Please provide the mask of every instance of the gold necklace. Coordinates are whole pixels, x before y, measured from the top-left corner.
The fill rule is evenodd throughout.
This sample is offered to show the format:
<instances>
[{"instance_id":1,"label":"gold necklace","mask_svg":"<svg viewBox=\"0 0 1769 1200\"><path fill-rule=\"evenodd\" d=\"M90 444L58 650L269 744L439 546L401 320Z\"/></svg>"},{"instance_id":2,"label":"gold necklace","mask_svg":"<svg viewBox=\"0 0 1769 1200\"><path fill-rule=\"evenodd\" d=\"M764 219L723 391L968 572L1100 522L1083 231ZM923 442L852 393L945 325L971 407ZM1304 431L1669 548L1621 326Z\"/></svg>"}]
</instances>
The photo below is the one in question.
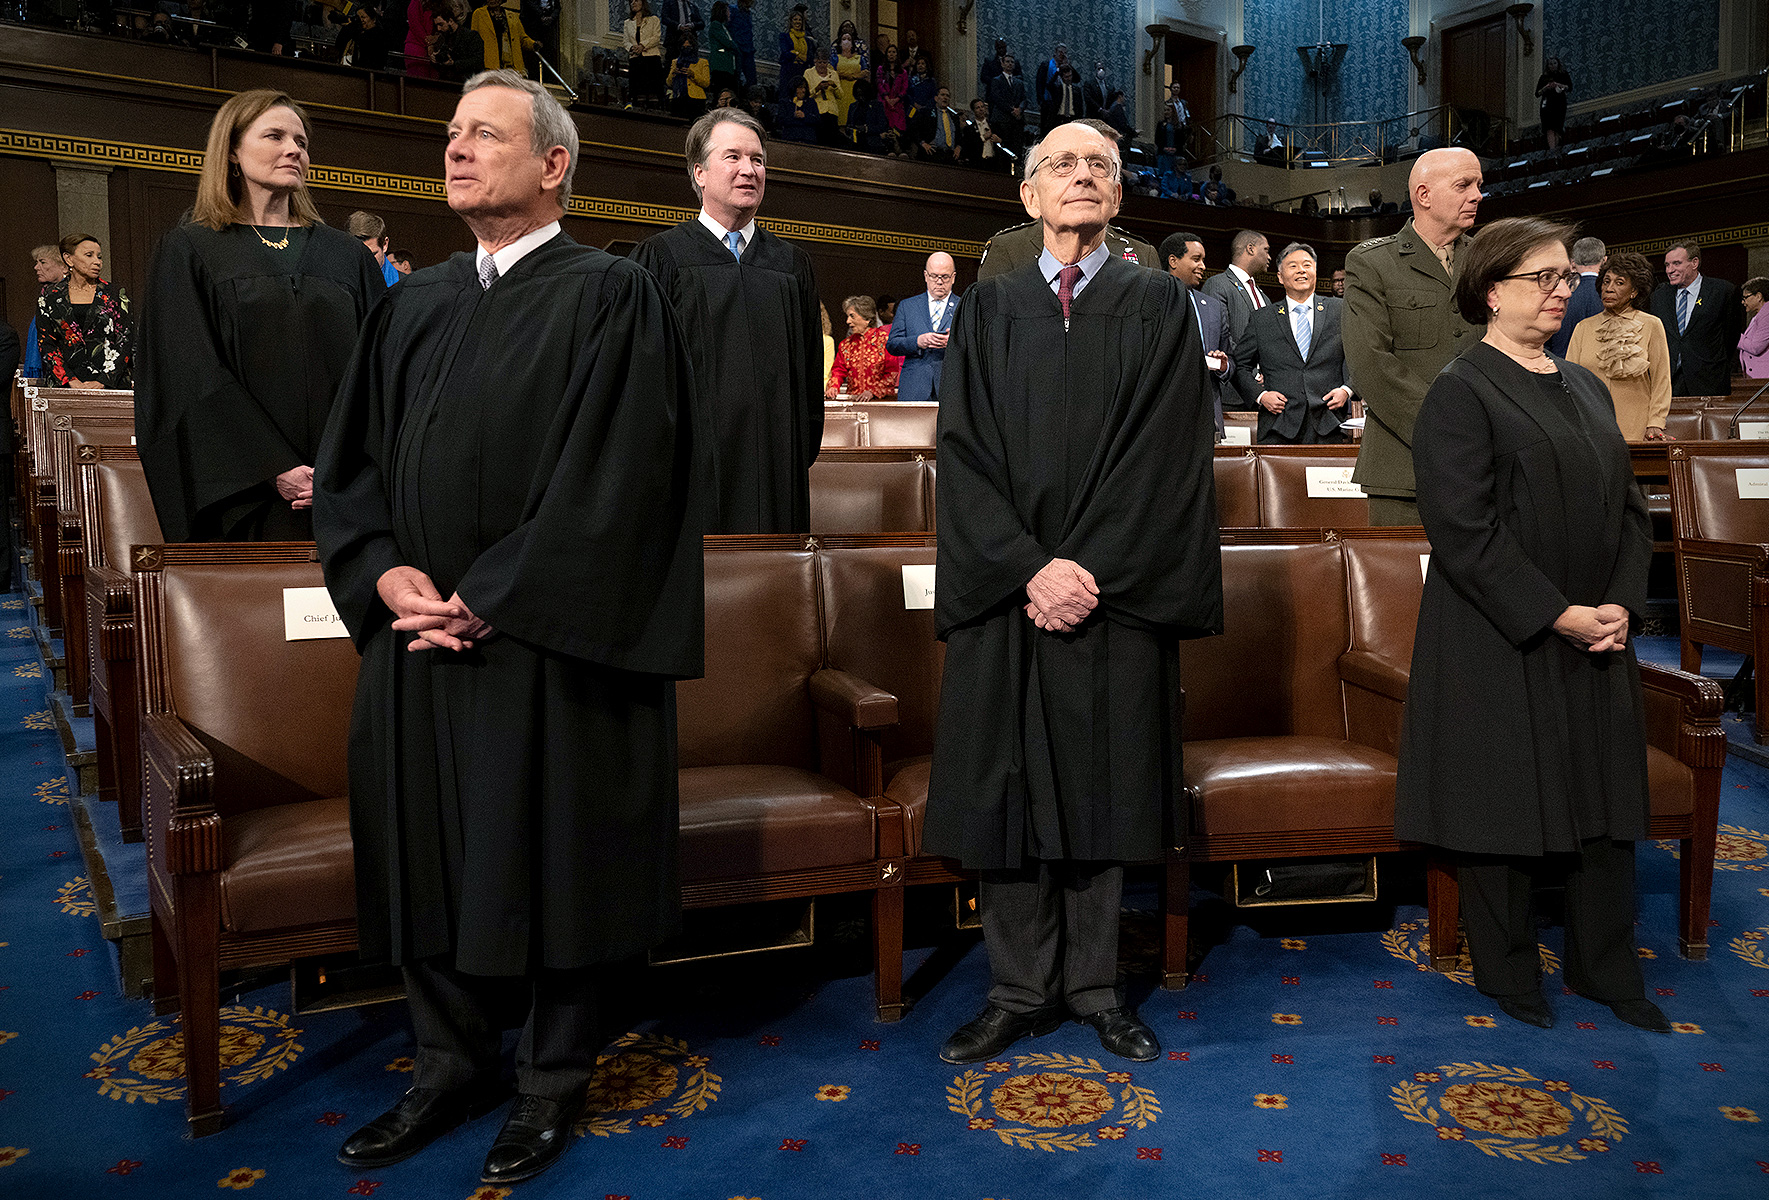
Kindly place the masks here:
<instances>
[{"instance_id":1,"label":"gold necklace","mask_svg":"<svg viewBox=\"0 0 1769 1200\"><path fill-rule=\"evenodd\" d=\"M290 227L286 227L283 236L280 241L273 242L266 238L256 225L252 225L254 233L265 246L272 249L279 250L287 248L290 240Z\"/></svg>"}]
</instances>

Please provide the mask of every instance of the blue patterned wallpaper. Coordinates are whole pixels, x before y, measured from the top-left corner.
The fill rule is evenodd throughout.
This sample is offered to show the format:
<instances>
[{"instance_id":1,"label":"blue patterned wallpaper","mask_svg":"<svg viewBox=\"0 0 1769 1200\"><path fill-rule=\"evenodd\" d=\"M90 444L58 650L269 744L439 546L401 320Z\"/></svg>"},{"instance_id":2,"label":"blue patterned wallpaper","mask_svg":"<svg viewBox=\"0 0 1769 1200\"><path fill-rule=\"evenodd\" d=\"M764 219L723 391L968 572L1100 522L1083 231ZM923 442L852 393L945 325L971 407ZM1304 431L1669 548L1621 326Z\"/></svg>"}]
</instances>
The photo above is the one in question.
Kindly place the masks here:
<instances>
[{"instance_id":1,"label":"blue patterned wallpaper","mask_svg":"<svg viewBox=\"0 0 1769 1200\"><path fill-rule=\"evenodd\" d=\"M793 7L804 2L809 10L807 21L808 30L822 48L827 48L830 13L830 0L753 0L752 18L758 64L778 62L778 38ZM631 0L608 0L610 29L619 32L629 15ZM694 0L704 17L710 17L712 0ZM652 11L661 14L663 0L650 0ZM727 1L735 8L735 0Z\"/></svg>"},{"instance_id":2,"label":"blue patterned wallpaper","mask_svg":"<svg viewBox=\"0 0 1769 1200\"><path fill-rule=\"evenodd\" d=\"M1065 44L1084 84L1090 79L1095 60L1106 63L1108 86L1124 90L1134 103L1137 77L1140 72L1136 0L1067 0L1063 3L1029 3L1025 0L978 0L970 20L977 36L978 60L969 79L953 89L964 100L976 94L978 72L982 63L993 56L994 40L1005 37L1031 89L1039 63L1048 59L1057 43Z\"/></svg>"},{"instance_id":3,"label":"blue patterned wallpaper","mask_svg":"<svg viewBox=\"0 0 1769 1200\"><path fill-rule=\"evenodd\" d=\"M1326 8L1325 41L1349 45L1327 92L1326 121L1351 121L1404 114L1408 101L1407 73L1412 67L1400 40L1409 33L1409 0L1336 0ZM1263 3L1252 0L1244 7L1244 37L1258 49L1241 81L1242 107L1249 116L1274 118L1281 122L1311 123L1317 120L1317 95L1295 48L1322 40L1317 6L1294 3Z\"/></svg>"},{"instance_id":4,"label":"blue patterned wallpaper","mask_svg":"<svg viewBox=\"0 0 1769 1200\"><path fill-rule=\"evenodd\" d=\"M1573 79L1572 104L1718 68L1720 0L1543 0L1541 63L1551 56L1559 56Z\"/></svg>"}]
</instances>

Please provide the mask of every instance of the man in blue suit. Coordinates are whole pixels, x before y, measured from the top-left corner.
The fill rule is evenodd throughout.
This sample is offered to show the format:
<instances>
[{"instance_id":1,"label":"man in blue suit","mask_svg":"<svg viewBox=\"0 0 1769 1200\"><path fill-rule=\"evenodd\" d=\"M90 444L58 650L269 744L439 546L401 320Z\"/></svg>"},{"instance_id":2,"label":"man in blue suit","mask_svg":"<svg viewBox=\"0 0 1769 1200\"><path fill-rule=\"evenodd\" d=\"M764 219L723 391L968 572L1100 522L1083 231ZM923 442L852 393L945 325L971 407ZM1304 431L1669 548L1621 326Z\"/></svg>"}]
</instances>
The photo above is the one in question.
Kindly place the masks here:
<instances>
[{"instance_id":1,"label":"man in blue suit","mask_svg":"<svg viewBox=\"0 0 1769 1200\"><path fill-rule=\"evenodd\" d=\"M1239 394L1227 386L1233 375L1235 343L1230 332L1227 306L1221 298L1203 292L1201 288L1205 272L1205 252L1202 238L1196 233L1180 232L1167 236L1160 248L1160 254L1169 274L1187 285L1200 330L1215 411L1216 439L1220 442L1224 436L1224 407L1243 408Z\"/></svg>"},{"instance_id":2,"label":"man in blue suit","mask_svg":"<svg viewBox=\"0 0 1769 1200\"><path fill-rule=\"evenodd\" d=\"M897 400L904 402L937 400L944 355L959 301L952 293L955 280L955 261L942 251L929 256L924 269L927 291L899 302L887 341L887 351L904 359L898 386Z\"/></svg>"},{"instance_id":3,"label":"man in blue suit","mask_svg":"<svg viewBox=\"0 0 1769 1200\"><path fill-rule=\"evenodd\" d=\"M1593 237L1582 237L1574 243L1570 255L1572 263L1581 274L1580 283L1568 299L1561 328L1545 344L1554 355L1564 358L1573 332L1579 322L1602 311L1603 307L1598 287L1602 269L1607 260L1606 246L1601 240Z\"/></svg>"}]
</instances>

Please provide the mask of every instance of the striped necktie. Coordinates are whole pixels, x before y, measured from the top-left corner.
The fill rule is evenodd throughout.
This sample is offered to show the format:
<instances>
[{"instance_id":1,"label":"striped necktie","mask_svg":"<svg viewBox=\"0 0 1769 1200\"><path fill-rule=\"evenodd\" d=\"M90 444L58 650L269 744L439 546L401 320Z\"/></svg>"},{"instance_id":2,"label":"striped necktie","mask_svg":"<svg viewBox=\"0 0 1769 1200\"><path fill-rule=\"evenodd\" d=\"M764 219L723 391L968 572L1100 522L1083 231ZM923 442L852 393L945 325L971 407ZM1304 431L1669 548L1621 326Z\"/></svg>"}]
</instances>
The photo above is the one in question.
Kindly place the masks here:
<instances>
[{"instance_id":1,"label":"striped necktie","mask_svg":"<svg viewBox=\"0 0 1769 1200\"><path fill-rule=\"evenodd\" d=\"M1678 294L1677 317L1677 325L1680 334L1685 333L1689 319L1689 293L1687 289L1681 289Z\"/></svg>"},{"instance_id":2,"label":"striped necktie","mask_svg":"<svg viewBox=\"0 0 1769 1200\"><path fill-rule=\"evenodd\" d=\"M1296 321L1295 328L1298 348L1302 358L1306 363L1312 341L1312 325L1310 304L1297 304L1294 310Z\"/></svg>"}]
</instances>

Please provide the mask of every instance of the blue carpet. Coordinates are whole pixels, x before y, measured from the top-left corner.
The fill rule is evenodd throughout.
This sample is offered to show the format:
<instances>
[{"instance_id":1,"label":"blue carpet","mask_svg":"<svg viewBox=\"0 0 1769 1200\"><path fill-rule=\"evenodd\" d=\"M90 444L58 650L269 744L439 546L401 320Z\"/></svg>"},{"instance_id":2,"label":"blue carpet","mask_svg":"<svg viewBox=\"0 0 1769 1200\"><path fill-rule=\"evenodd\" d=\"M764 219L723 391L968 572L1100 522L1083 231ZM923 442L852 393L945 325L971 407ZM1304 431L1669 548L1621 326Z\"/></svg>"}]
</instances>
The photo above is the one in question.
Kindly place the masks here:
<instances>
[{"instance_id":1,"label":"blue carpet","mask_svg":"<svg viewBox=\"0 0 1769 1200\"><path fill-rule=\"evenodd\" d=\"M1674 846L1640 846L1640 943L1650 990L1681 1031L1658 1037L1622 1025L1603 1007L1548 986L1561 1023L1545 1032L1507 1020L1465 980L1424 969L1422 910L1410 903L1249 912L1199 889L1194 927L1212 944L1189 990L1153 993L1145 970L1130 987L1167 1049L1162 1061L1138 1066L1103 1057L1090 1032L1072 1024L998 1062L960 1070L937 1061L938 1042L979 1007L988 975L980 945L920 921L929 944L909 955L918 1005L897 1025L873 1022L859 907L820 908L816 948L743 960L618 973L608 992L615 1033L585 1137L551 1173L513 1190L522 1197L820 1200L824 1198L1323 1197L1761 1197L1769 1193L1769 795L1769 771L1734 759L1727 769L1710 960L1691 964L1676 955ZM98 934L66 803L65 766L46 714L41 675L16 597L0 610L0 1179L1 1197L359 1197L496 1200L476 1179L499 1114L457 1131L414 1160L380 1172L351 1172L333 1160L343 1136L388 1105L408 1083L412 1046L401 1005L294 1015L286 982L226 997L228 1129L196 1142L184 1136L177 1022L119 997L113 950ZM1154 922L1130 917L1125 952L1146 969ZM1407 865L1383 863L1386 895L1417 900ZM1548 955L1560 947L1559 929L1543 929Z\"/></svg>"}]
</instances>

